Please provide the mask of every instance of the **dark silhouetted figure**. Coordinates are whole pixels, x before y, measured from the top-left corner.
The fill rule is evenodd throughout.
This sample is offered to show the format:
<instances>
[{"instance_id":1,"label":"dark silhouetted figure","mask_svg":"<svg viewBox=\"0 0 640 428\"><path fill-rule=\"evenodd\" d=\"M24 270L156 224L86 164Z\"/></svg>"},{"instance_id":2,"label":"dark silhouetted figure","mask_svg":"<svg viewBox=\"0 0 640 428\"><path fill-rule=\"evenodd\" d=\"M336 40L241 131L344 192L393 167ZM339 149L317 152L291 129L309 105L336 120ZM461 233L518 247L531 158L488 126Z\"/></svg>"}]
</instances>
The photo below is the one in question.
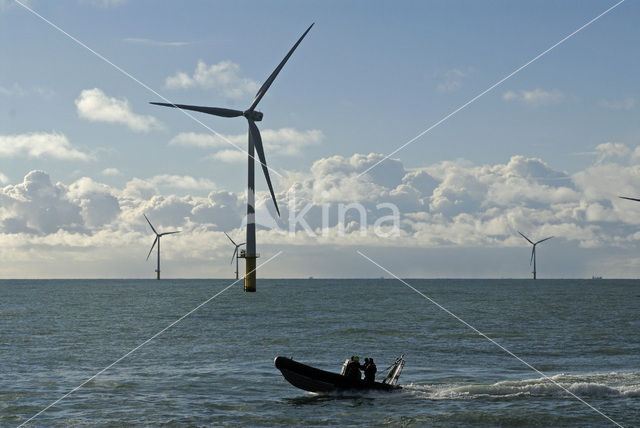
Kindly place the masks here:
<instances>
[{"instance_id":1,"label":"dark silhouetted figure","mask_svg":"<svg viewBox=\"0 0 640 428\"><path fill-rule=\"evenodd\" d=\"M376 382L375 381L375 375L377 371L377 368L372 357L367 359L365 359L364 372L364 378L365 382L372 383Z\"/></svg>"},{"instance_id":2,"label":"dark silhouetted figure","mask_svg":"<svg viewBox=\"0 0 640 428\"><path fill-rule=\"evenodd\" d=\"M345 376L350 379L355 380L361 380L361 373L360 369L364 367L360 365L358 356L352 356L346 367L345 372Z\"/></svg>"}]
</instances>

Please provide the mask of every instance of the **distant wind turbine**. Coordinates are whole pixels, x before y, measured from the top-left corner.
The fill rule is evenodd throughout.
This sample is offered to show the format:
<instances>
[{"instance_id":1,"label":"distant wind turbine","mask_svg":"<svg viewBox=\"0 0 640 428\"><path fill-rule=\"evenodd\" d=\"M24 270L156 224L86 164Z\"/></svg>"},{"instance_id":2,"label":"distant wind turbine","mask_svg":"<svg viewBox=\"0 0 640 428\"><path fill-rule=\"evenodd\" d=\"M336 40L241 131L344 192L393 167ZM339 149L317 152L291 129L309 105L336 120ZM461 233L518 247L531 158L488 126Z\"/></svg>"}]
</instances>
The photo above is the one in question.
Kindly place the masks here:
<instances>
[{"instance_id":1,"label":"distant wind turbine","mask_svg":"<svg viewBox=\"0 0 640 428\"><path fill-rule=\"evenodd\" d=\"M259 256L256 251L255 224L255 191L254 168L254 148L257 153L277 212L280 217L279 210L272 186L267 165L260 133L255 123L262 120L264 113L254 110L290 57L314 24L311 24L260 88L249 108L245 111L223 108L151 102L151 104L201 112L212 115L230 118L244 116L248 122L248 185L247 218L245 264L245 291L250 292L256 291L256 260Z\"/></svg>"},{"instance_id":2,"label":"distant wind turbine","mask_svg":"<svg viewBox=\"0 0 640 428\"><path fill-rule=\"evenodd\" d=\"M531 257L530 261L530 265L533 264L533 272L532 272L534 281L536 278L536 246L541 243L552 238L553 238L553 236L545 238L534 243L530 239L520 232L518 231L519 234L531 244L533 245Z\"/></svg>"},{"instance_id":3,"label":"distant wind turbine","mask_svg":"<svg viewBox=\"0 0 640 428\"><path fill-rule=\"evenodd\" d=\"M157 266L156 270L157 276L157 280L160 280L160 238L165 235L179 233L180 231L165 232L159 234L153 226L145 214L143 214L145 218L149 224L156 237L148 254L147 259L148 260L151 253L157 242Z\"/></svg>"},{"instance_id":4,"label":"distant wind turbine","mask_svg":"<svg viewBox=\"0 0 640 428\"><path fill-rule=\"evenodd\" d=\"M238 248L243 245L245 245L245 243L236 244L230 237L226 232L224 232L227 237L235 247L231 260L232 264L235 257L236 261L236 269L235 273L236 275L236 279L240 278L239 277L238 261L239 257L238 252Z\"/></svg>"}]
</instances>

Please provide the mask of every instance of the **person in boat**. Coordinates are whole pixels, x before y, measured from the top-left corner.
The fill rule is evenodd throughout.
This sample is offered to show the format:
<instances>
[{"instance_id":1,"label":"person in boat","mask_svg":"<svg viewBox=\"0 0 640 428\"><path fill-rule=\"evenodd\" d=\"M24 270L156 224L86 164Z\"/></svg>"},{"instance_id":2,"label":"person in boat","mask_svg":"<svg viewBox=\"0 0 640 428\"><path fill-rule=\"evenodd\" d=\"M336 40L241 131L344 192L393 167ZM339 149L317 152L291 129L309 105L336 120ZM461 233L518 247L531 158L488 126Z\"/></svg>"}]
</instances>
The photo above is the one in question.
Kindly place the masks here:
<instances>
[{"instance_id":1,"label":"person in boat","mask_svg":"<svg viewBox=\"0 0 640 428\"><path fill-rule=\"evenodd\" d=\"M361 380L361 370L364 366L359 363L359 356L352 356L347 365L344 374L347 378Z\"/></svg>"},{"instance_id":2,"label":"person in boat","mask_svg":"<svg viewBox=\"0 0 640 428\"><path fill-rule=\"evenodd\" d=\"M377 368L374 362L373 358L365 358L364 373L364 378L365 382L372 383L376 382L375 381L375 375L377 371Z\"/></svg>"}]
</instances>

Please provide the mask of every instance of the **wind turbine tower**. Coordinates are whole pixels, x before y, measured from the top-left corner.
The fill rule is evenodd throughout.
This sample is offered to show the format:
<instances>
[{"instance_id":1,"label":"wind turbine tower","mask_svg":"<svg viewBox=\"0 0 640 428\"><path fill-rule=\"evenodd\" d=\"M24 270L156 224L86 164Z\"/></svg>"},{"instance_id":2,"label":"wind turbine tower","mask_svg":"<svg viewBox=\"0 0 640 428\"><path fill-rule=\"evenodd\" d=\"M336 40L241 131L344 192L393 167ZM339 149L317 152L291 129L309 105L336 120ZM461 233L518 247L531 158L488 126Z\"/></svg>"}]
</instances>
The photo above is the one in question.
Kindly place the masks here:
<instances>
[{"instance_id":1,"label":"wind turbine tower","mask_svg":"<svg viewBox=\"0 0 640 428\"><path fill-rule=\"evenodd\" d=\"M245 243L236 244L230 237L226 232L224 232L227 237L235 247L231 260L232 264L235 257L236 261L236 269L235 273L236 275L236 279L239 279L239 273L238 262L240 255L238 255L238 248L243 245L245 245Z\"/></svg>"},{"instance_id":2,"label":"wind turbine tower","mask_svg":"<svg viewBox=\"0 0 640 428\"><path fill-rule=\"evenodd\" d=\"M553 238L553 236L545 238L534 243L528 238L525 235L518 231L519 234L531 244L532 244L532 252L530 261L530 265L533 264L533 272L532 272L534 281L536 278L536 246L541 243L552 238Z\"/></svg>"},{"instance_id":3,"label":"wind turbine tower","mask_svg":"<svg viewBox=\"0 0 640 428\"><path fill-rule=\"evenodd\" d=\"M152 102L151 104L188 110L196 111L217 116L230 118L244 116L248 123L248 186L246 244L246 252L239 256L245 258L245 278L244 291L249 292L256 292L256 259L260 256L256 251L255 222L255 204L254 153L257 152L278 216L280 216L279 210L271 183L260 133L255 123L262 120L263 113L255 110L257 106L285 64L314 24L311 24L260 88L249 108L245 111L223 108Z\"/></svg>"},{"instance_id":4,"label":"wind turbine tower","mask_svg":"<svg viewBox=\"0 0 640 428\"><path fill-rule=\"evenodd\" d=\"M153 226L145 214L143 214L145 218L150 226L156 237L148 254L147 259L148 260L150 255L157 243L157 266L156 270L157 276L156 280L160 280L160 238L165 235L179 233L180 231L165 232L159 234Z\"/></svg>"}]
</instances>

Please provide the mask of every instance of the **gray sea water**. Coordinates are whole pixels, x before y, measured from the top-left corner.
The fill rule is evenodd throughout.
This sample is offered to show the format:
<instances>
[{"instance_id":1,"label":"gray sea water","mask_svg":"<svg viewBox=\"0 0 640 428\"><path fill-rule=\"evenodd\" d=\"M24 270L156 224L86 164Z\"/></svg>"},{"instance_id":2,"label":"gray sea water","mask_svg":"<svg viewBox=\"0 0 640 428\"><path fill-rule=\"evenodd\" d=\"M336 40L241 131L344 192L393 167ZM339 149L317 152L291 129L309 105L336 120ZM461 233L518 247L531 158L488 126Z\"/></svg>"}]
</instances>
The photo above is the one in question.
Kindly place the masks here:
<instances>
[{"instance_id":1,"label":"gray sea water","mask_svg":"<svg viewBox=\"0 0 640 428\"><path fill-rule=\"evenodd\" d=\"M410 284L548 376L551 382L397 280L259 280L257 293L244 293L240 282L33 419L27 426L128 426L395 426L476 427L514 426L547 427L599 427L616 425L556 385L561 385L622 426L640 426L640 280L406 280ZM229 285L232 280L5 280L0 281L0 425L16 427ZM353 354L375 358L380 372L403 352L407 362L400 381L403 391L315 396L287 384L273 364L274 356L283 355L326 370L339 371L342 361Z\"/></svg>"}]
</instances>

